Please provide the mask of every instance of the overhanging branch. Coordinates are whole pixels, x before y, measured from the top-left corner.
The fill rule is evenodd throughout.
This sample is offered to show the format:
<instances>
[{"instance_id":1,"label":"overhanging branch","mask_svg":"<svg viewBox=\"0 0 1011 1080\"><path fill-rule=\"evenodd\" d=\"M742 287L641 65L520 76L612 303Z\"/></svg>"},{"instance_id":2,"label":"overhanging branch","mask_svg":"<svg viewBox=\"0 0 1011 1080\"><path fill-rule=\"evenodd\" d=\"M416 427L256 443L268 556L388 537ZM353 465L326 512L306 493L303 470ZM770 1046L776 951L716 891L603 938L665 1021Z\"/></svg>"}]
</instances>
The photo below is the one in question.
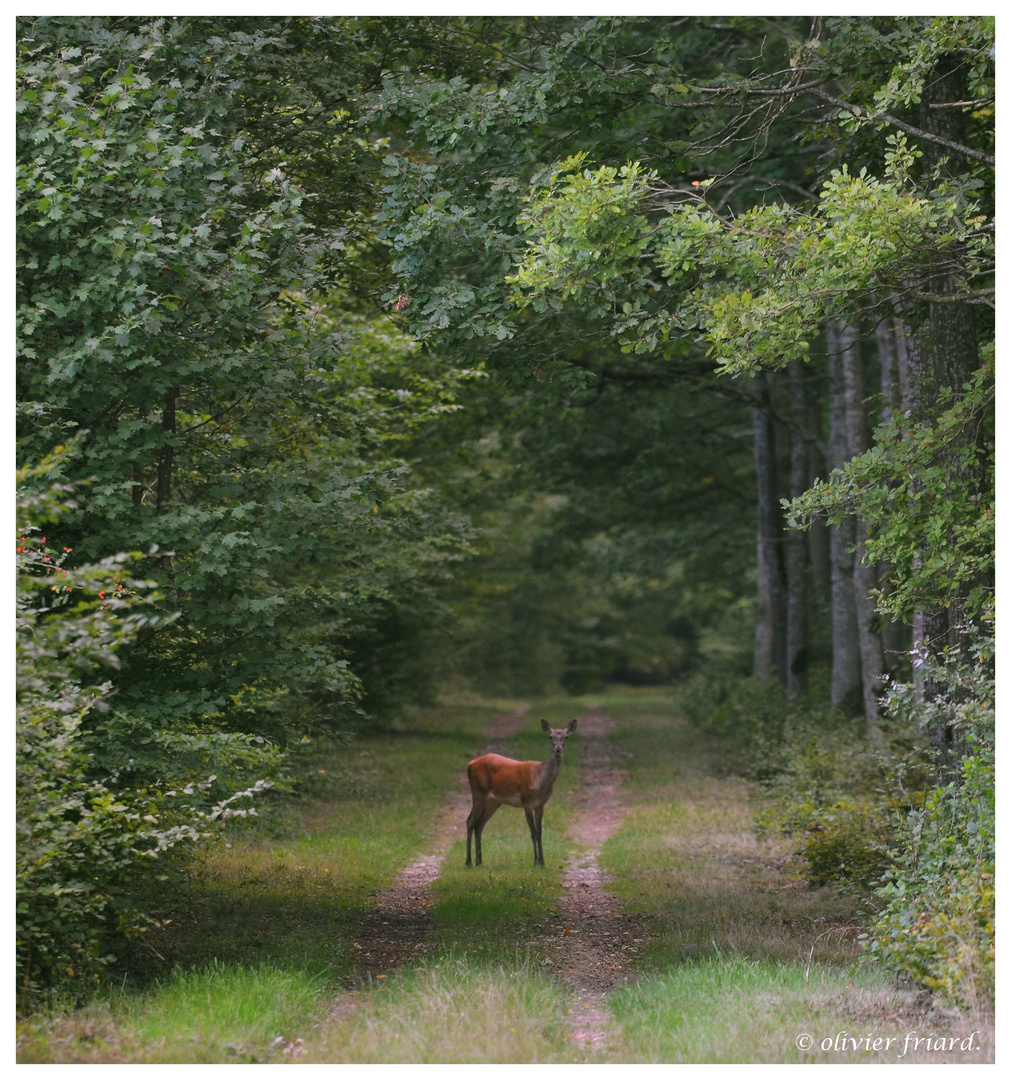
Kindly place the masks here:
<instances>
[{"instance_id":1,"label":"overhanging branch","mask_svg":"<svg viewBox=\"0 0 1011 1080\"><path fill-rule=\"evenodd\" d=\"M909 124L887 113L875 115L863 108L835 97L819 87L812 87L811 92L832 104L848 111L854 116L873 120L877 119L882 120L913 136L933 142L966 157L981 161L990 165L995 165L995 157L976 150Z\"/></svg>"}]
</instances>

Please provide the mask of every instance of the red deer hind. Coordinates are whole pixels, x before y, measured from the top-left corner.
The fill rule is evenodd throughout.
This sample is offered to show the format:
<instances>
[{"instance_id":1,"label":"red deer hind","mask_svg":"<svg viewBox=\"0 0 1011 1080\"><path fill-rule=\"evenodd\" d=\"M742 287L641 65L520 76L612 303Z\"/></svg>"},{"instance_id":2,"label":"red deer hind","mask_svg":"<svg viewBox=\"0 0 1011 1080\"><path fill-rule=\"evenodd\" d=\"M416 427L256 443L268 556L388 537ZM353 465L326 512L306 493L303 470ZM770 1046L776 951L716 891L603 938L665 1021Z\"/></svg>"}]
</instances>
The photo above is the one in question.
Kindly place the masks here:
<instances>
[{"instance_id":1,"label":"red deer hind","mask_svg":"<svg viewBox=\"0 0 1011 1080\"><path fill-rule=\"evenodd\" d=\"M559 771L566 740L576 728L577 721L573 719L565 728L552 729L543 718L540 727L551 738L551 751L546 761L517 761L492 752L472 760L467 767L473 802L467 821L467 847L466 866L471 866L471 838L475 840L476 866L482 865L481 839L484 826L501 804L524 808L533 844L535 866L544 866L541 837L543 809L552 792Z\"/></svg>"}]
</instances>

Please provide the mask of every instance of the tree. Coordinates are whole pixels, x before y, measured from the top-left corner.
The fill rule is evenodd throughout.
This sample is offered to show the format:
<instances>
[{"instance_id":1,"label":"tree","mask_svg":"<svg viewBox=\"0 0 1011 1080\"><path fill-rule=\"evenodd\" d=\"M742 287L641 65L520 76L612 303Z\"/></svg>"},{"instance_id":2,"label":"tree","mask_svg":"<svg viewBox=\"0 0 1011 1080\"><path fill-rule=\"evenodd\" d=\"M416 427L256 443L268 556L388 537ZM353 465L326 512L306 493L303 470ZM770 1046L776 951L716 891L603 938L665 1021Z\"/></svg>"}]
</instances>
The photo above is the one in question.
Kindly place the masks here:
<instances>
[{"instance_id":1,"label":"tree","mask_svg":"<svg viewBox=\"0 0 1011 1080\"><path fill-rule=\"evenodd\" d=\"M73 507L73 492L58 484L40 488L71 451L61 447L57 456L19 474L17 565L17 954L19 998L23 1009L37 991L65 976L79 988L109 960L110 939L116 931L134 936L144 933L151 921L144 913L152 888L162 887L179 860L229 816L251 813L250 800L271 783L264 778L247 787L244 781L251 771L273 773L279 756L263 739L239 733L196 734L168 729L160 733L159 775L134 782L151 750L135 744L117 758L107 742L116 730L113 674L119 666L121 652L140 634L165 624L152 583L132 576L139 555L114 554L95 564L71 564L72 548L60 548L40 533L43 526L59 529L61 520Z\"/></svg>"},{"instance_id":2,"label":"tree","mask_svg":"<svg viewBox=\"0 0 1011 1080\"><path fill-rule=\"evenodd\" d=\"M915 680L888 693L888 719L909 734L925 728L934 747L937 785L896 828L898 844L888 882L878 890L888 906L869 935L870 952L902 974L975 1009L993 998L993 810L992 647L994 530L993 330L981 316L992 305L993 237L985 209L992 204L992 20L947 18L922 20L842 20L826 46L815 36L804 53L808 90L841 109L846 147L874 128L893 127L880 173L840 165L826 178L817 207L766 204L734 216L720 214L702 191L657 219L649 208L672 185L636 164L592 170L574 158L534 189L524 218L532 240L515 276L519 303L546 307L576 300L609 325L627 353L661 353L686 336L703 336L716 363L728 374L761 374L807 360L826 326L835 328L831 475L788 503L790 525L803 527L822 514L836 527L854 521L855 567L847 571L837 538L832 557L839 643L855 629L861 648L847 648L852 691L862 690L869 732L874 735L882 658L867 593L871 592L879 614L913 623ZM884 329L879 335L883 391L891 397L896 367L907 376L901 411L891 407L867 449L857 344L864 321L892 327L905 352L903 364ZM825 88L854 52L862 58L845 99ZM843 603L856 584L856 619L843 619ZM920 105L919 126L893 113ZM872 588L874 566L884 566L888 581ZM938 119L962 112L964 124Z\"/></svg>"},{"instance_id":3,"label":"tree","mask_svg":"<svg viewBox=\"0 0 1011 1080\"><path fill-rule=\"evenodd\" d=\"M134 618L119 601L95 604L103 616L45 612L46 625L76 640L98 627L106 676L90 675L69 720L50 705L70 676L61 668L50 676L25 639L26 684L42 688L27 700L25 724L45 734L45 752L29 741L21 762L25 834L25 981L42 984L107 954L118 931L139 925L128 907L151 912L156 853L168 819L194 842L202 829L176 803L192 798L197 817L242 790L254 793L276 777L280 748L295 738L348 725L370 708L391 708L435 681L421 649L443 609L437 589L468 547L468 523L445 509L399 455L417 428L449 414L468 371L443 372L437 357L424 357L369 297L369 283L383 275L370 218L377 155L357 134L348 102L374 83L386 28L343 21L64 18L19 20L18 179L18 457L29 502L55 483L75 492L56 525L71 581L114 573L128 551L158 617ZM81 897L66 919L63 889ZM39 472L54 446L74 444ZM359 66L332 64L341 51Z\"/></svg>"},{"instance_id":4,"label":"tree","mask_svg":"<svg viewBox=\"0 0 1011 1080\"><path fill-rule=\"evenodd\" d=\"M696 491L723 473L726 453L742 450L740 430L752 402L749 391L716 379L701 350L686 340L661 355L622 353L609 316L614 297L582 294L578 302L512 307L503 277L521 256L525 242L519 219L529 180L551 175L546 163L575 149L606 159L641 152L688 178L715 166L741 172L732 205L753 193L794 183L815 156L788 137L774 136L778 160L755 155L784 100L739 112L726 96L693 97L695 83L706 87L715 67L724 69L728 85L753 66L769 27L760 20L731 20L718 27L702 19L433 19L433 38L469 46L466 60L446 48L439 61L392 79L383 99L391 146L386 161L388 199L380 212L394 250L397 284L389 290L415 334L450 358L480 358L508 408L504 417L488 417L504 448L503 424L512 435L548 423L561 439L558 404L581 411L601 429L625 414L640 419L650 394L656 406L637 445L643 459L654 455L647 433L668 426L685 428L686 440L707 452L690 454L690 467L676 454L652 473L650 486L624 505L639 504L639 533L651 530L653 554L662 535L680 552L683 538L718 540L719 558L695 559L693 566L706 565L707 585L726 607L749 595L753 555L742 551L742 517L720 502L713 518L712 499L696 499ZM558 484L541 458L532 485L600 509L600 482L577 482L569 469ZM773 34L759 66L773 71L789 51L788 37ZM586 515L612 543L629 543L619 526L590 511ZM558 540L562 524L571 529L577 515L559 507L550 536ZM596 272L607 270L608 251L586 253ZM739 507L753 518L753 499L745 494ZM586 461L583 446L569 445L570 457ZM627 412L618 404L625 394L636 401ZM565 543L570 567L579 553ZM736 587L731 599L722 590L727 581ZM579 564L592 575L592 558Z\"/></svg>"},{"instance_id":5,"label":"tree","mask_svg":"<svg viewBox=\"0 0 1011 1080\"><path fill-rule=\"evenodd\" d=\"M612 320L628 351L662 348L674 335L704 333L719 367L729 374L749 372L763 365L777 368L805 357L827 318L863 311L872 295L922 296L922 277L943 255L965 282L990 272L990 234L976 204L952 189L914 195L909 168L913 159L898 139L883 182L841 170L825 185L820 206L813 213L773 204L725 221L700 204L677 206L654 230L640 211L652 178L635 167L579 171L579 161L533 199L525 220L536 235L515 278L522 302L548 303L551 298L615 292L641 279L641 257L650 258L669 285L669 310L652 314L628 300ZM978 534L982 547L954 556L957 576L932 584L945 597L969 588L962 600L978 613L988 592L978 576L988 563L989 540ZM900 594L903 575L914 573L910 552L886 551L874 544L875 554L893 566L893 585ZM585 253L609 252L606 273L597 276ZM975 463L985 451L985 440L964 448ZM988 496L978 489L969 502L983 510ZM972 289L970 295L988 296L986 287Z\"/></svg>"},{"instance_id":6,"label":"tree","mask_svg":"<svg viewBox=\"0 0 1011 1080\"><path fill-rule=\"evenodd\" d=\"M396 431L406 404L418 420L451 408L456 378L441 379L431 363L422 375L405 340L364 311L336 321L319 303L350 260L369 205L352 199L322 227L303 208L315 194L286 175L277 155L291 149L296 167L327 150L336 176L354 173L363 151L344 121L316 120L314 145L299 124L294 150L278 134L281 114L293 107L303 34L285 21L224 24L210 40L198 21L37 20L23 27L20 195L20 455L37 461L66 430L86 432L69 475L89 477L88 498L66 527L74 550L94 557L118 549L153 550L148 568L182 616L131 652L123 695L171 703L175 714L249 723L251 701L262 731L281 738L283 716L324 725L350 713L361 691L347 654L349 608L362 628L389 604L393 577L419 582L459 549L460 530L433 519L381 430ZM336 24L325 37L336 48L345 30ZM262 83L268 75L280 78L273 100ZM258 119L250 132L245 125L254 102Z\"/></svg>"}]
</instances>

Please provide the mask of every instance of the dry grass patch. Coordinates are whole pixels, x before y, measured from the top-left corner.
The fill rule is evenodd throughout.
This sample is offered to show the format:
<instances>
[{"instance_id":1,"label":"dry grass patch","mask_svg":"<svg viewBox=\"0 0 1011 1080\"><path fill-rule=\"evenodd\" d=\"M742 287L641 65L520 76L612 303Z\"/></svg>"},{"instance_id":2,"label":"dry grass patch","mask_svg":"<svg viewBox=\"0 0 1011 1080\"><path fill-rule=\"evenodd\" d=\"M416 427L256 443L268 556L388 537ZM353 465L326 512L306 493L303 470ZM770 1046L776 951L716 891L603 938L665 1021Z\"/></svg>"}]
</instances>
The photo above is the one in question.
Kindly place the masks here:
<instances>
[{"instance_id":1,"label":"dry grass patch","mask_svg":"<svg viewBox=\"0 0 1011 1080\"><path fill-rule=\"evenodd\" d=\"M325 1022L313 1040L306 1061L344 1063L539 1063L568 1060L567 995L527 957L515 951L511 962L485 965L463 954L447 953L392 976L383 988L357 997L356 1007Z\"/></svg>"},{"instance_id":2,"label":"dry grass patch","mask_svg":"<svg viewBox=\"0 0 1011 1080\"><path fill-rule=\"evenodd\" d=\"M669 963L712 955L714 945L725 955L743 951L750 957L808 964L812 959L842 964L856 958L857 910L855 897L843 897L828 889L811 890L787 873L788 849L755 839L746 783L738 777L719 774L721 759L710 740L700 737L675 715L638 717L611 738L626 758L628 796L634 805L602 851L602 867L615 876L614 890L630 909L648 916L649 939L640 960L646 970L664 969Z\"/></svg>"}]
</instances>

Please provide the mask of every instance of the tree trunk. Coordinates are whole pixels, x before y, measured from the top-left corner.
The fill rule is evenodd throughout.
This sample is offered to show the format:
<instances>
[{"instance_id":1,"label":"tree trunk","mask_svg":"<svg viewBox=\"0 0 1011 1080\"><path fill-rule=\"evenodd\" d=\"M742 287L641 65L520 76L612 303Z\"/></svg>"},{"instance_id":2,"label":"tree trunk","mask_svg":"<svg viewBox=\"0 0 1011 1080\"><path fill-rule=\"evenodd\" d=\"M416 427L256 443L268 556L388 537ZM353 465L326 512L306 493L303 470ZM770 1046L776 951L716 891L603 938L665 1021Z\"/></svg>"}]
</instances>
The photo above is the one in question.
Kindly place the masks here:
<instances>
[{"instance_id":1,"label":"tree trunk","mask_svg":"<svg viewBox=\"0 0 1011 1080\"><path fill-rule=\"evenodd\" d=\"M786 573L786 692L793 697L806 689L808 661L807 620L807 541L804 533L798 530L790 530L785 535ZM798 497L807 489L809 472L808 461L806 373L805 364L795 363L788 369L791 419L790 499Z\"/></svg>"},{"instance_id":2,"label":"tree trunk","mask_svg":"<svg viewBox=\"0 0 1011 1080\"><path fill-rule=\"evenodd\" d=\"M815 520L807 531L808 543L808 557L810 565L813 590L820 596L828 596L831 586L831 568L829 526L821 520ZM808 415L807 421L808 445L808 476L806 487L810 488L817 479L825 478L831 470L830 460L823 451L821 438L822 420L816 395L807 393Z\"/></svg>"},{"instance_id":3,"label":"tree trunk","mask_svg":"<svg viewBox=\"0 0 1011 1080\"><path fill-rule=\"evenodd\" d=\"M880 635L877 631L876 603L872 593L878 582L875 567L865 562L864 553L868 530L865 521L856 521L854 531L853 590L859 645L863 707L868 734L876 735L878 731L878 699L882 690L884 665ZM867 451L870 443L865 403L866 399L863 359L858 329L847 326L840 331L840 357L845 396L847 460Z\"/></svg>"},{"instance_id":4,"label":"tree trunk","mask_svg":"<svg viewBox=\"0 0 1011 1080\"><path fill-rule=\"evenodd\" d=\"M887 318L879 322L876 331L879 358L882 405L880 418L882 423L888 423L901 414L904 398L908 364L905 341L905 329L900 320ZM904 651L903 647L905 636L902 624L896 620L882 616L881 625L882 656L885 674L892 677L896 672ZM887 591L887 567L878 567L879 587Z\"/></svg>"},{"instance_id":5,"label":"tree trunk","mask_svg":"<svg viewBox=\"0 0 1011 1080\"><path fill-rule=\"evenodd\" d=\"M951 388L958 397L980 361L972 305L962 303L931 302L928 325L909 344L909 398L913 417L931 419L937 414L941 388ZM964 59L954 54L940 58L931 76L926 79L921 97L920 126L927 131L961 145L965 142L964 117L961 108L931 108L964 100ZM914 619L914 654L935 655L947 646L958 645L964 619L957 599L948 597L948 601L925 610ZM928 140L923 140L921 165L929 187L936 172L941 179L960 176L967 170L964 157ZM923 285L926 292L936 295L955 295L959 287L943 258L939 258ZM954 755L952 730L937 724L929 730L929 739L937 751L942 772L950 768ZM941 694L945 689L919 676L917 687L927 700Z\"/></svg>"},{"instance_id":6,"label":"tree trunk","mask_svg":"<svg viewBox=\"0 0 1011 1080\"><path fill-rule=\"evenodd\" d=\"M830 525L830 540L833 660L832 665L831 698L832 705L848 713L863 712L863 691L861 671L859 633L854 592L854 567L855 521L846 519L838 525ZM830 326L827 331L830 372L830 464L833 469L842 466L849 458L848 416L843 351L851 342L852 329Z\"/></svg>"},{"instance_id":7,"label":"tree trunk","mask_svg":"<svg viewBox=\"0 0 1011 1080\"><path fill-rule=\"evenodd\" d=\"M173 442L176 429L176 399L174 393L170 392L165 397L162 416L162 427L165 440L160 453L157 476L156 491L156 511L161 512L167 505L170 497L174 450Z\"/></svg>"},{"instance_id":8,"label":"tree trunk","mask_svg":"<svg viewBox=\"0 0 1011 1080\"><path fill-rule=\"evenodd\" d=\"M876 738L879 732L879 700L884 688L886 677L882 638L878 630L878 619L875 599L871 592L877 585L877 577L874 566L866 563L862 557L868 532L865 521L857 521L855 530L854 587L860 654L864 715L868 735Z\"/></svg>"},{"instance_id":9,"label":"tree trunk","mask_svg":"<svg viewBox=\"0 0 1011 1080\"><path fill-rule=\"evenodd\" d=\"M774 430L769 405L768 375L764 373L756 377L754 389L755 403L753 407L754 447L757 484L758 517L757 530L757 577L758 609L756 625L753 675L758 682L766 682L775 675L785 684L785 632L784 589L781 552L783 536L782 521L778 504L778 481Z\"/></svg>"},{"instance_id":10,"label":"tree trunk","mask_svg":"<svg viewBox=\"0 0 1011 1080\"><path fill-rule=\"evenodd\" d=\"M882 403L880 417L881 423L887 423L894 419L901 406L901 390L899 348L899 335L902 331L901 323L891 318L884 318L876 325L875 334L878 351L880 371L880 388ZM905 351L903 341L901 350Z\"/></svg>"}]
</instances>

